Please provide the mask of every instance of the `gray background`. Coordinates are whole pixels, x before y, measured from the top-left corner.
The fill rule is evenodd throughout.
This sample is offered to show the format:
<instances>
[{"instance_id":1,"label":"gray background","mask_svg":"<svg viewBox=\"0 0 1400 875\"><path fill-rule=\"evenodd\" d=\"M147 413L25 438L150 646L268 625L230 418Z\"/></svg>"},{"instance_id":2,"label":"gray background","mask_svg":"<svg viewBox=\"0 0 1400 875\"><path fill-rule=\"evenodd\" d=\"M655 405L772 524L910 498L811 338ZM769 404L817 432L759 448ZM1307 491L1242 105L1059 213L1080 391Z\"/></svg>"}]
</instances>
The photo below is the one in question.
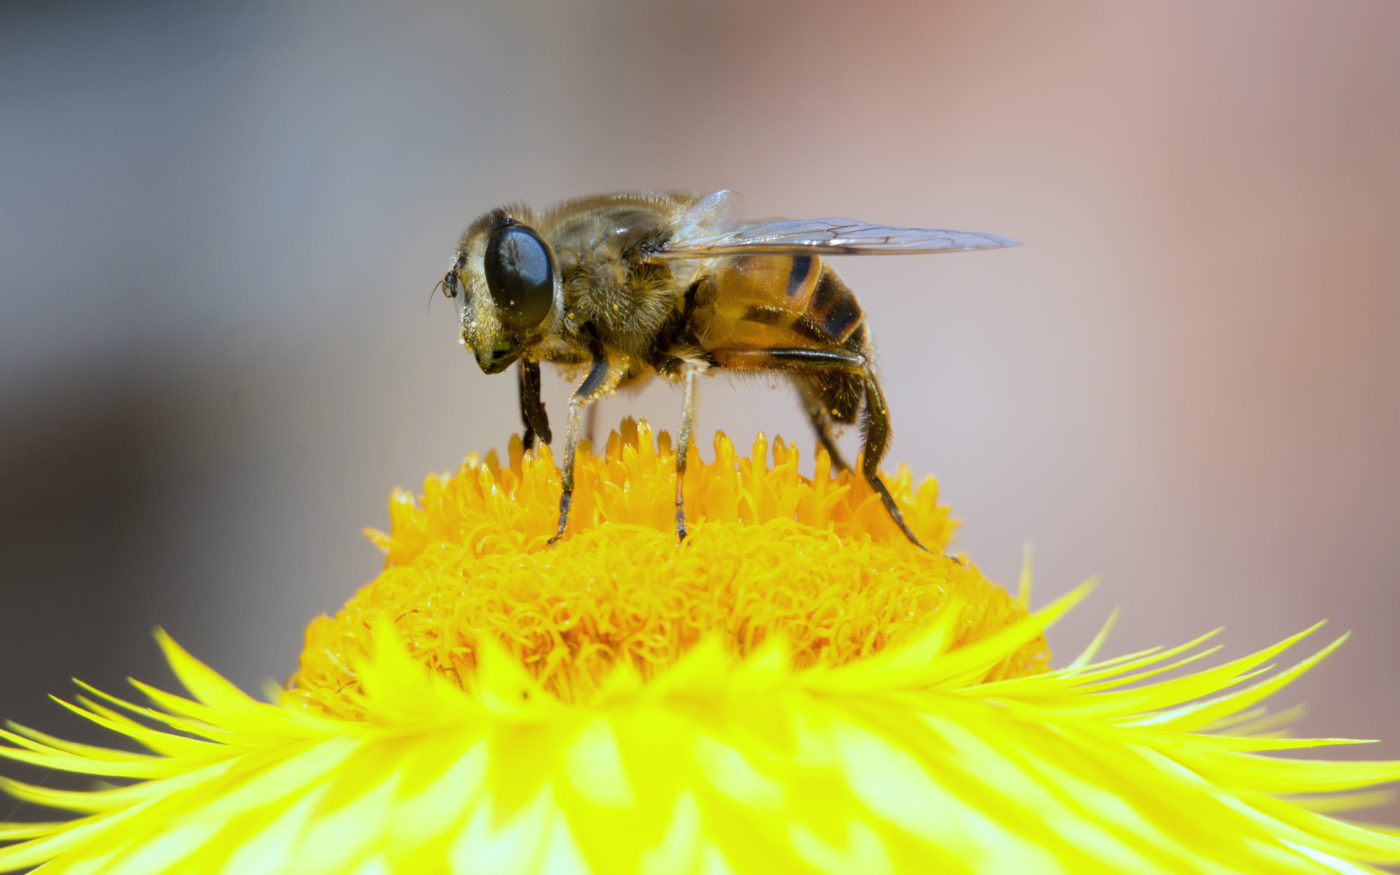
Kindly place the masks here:
<instances>
[{"instance_id":1,"label":"gray background","mask_svg":"<svg viewBox=\"0 0 1400 875\"><path fill-rule=\"evenodd\" d=\"M1041 602L1098 573L1104 585L1051 636L1066 655L1082 645L1115 604L1124 612L1107 654L1183 640L1222 623L1229 655L1271 642L1325 617L1354 640L1277 703L1309 702L1302 732L1388 738L1364 754L1400 757L1395 643L1400 415L1400 4L1255 3L675 4L8 4L0 15L0 694L4 714L61 733L80 730L43 696L68 692L72 674L111 688L127 675L166 680L149 631L157 623L246 688L292 672L307 619L334 610L381 565L359 529L387 524L387 493L503 442L516 425L511 378L483 376L455 343L452 308L426 302L464 224L490 206L620 189L740 189L753 216L831 216L996 231L1025 241L1017 251L939 258L845 260L839 266L870 312L897 431L892 456L937 477L963 525L958 542L992 577L1013 584L1025 541L1034 541ZM746 445L756 428L810 441L796 403L766 382L705 382L701 434L723 427ZM678 394L663 384L604 404L602 424L632 412L669 426L678 414ZM547 397L557 416L568 387L547 374Z\"/></svg>"}]
</instances>

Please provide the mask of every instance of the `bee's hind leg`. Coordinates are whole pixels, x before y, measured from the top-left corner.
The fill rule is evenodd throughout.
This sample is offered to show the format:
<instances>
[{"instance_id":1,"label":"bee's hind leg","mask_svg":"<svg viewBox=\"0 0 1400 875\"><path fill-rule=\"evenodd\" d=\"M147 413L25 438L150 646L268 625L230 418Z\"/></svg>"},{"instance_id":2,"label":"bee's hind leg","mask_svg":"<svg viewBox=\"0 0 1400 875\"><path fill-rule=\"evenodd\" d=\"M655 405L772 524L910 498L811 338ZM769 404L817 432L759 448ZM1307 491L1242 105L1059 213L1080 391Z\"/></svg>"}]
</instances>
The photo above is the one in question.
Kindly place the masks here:
<instances>
[{"instance_id":1,"label":"bee's hind leg","mask_svg":"<svg viewBox=\"0 0 1400 875\"><path fill-rule=\"evenodd\" d=\"M861 473L880 498L883 505L893 520L910 542L920 549L929 552L907 525L890 492L880 478L878 471L879 465L888 449L890 430L889 415L884 396L873 370L867 364L864 371L866 402L861 465Z\"/></svg>"},{"instance_id":2,"label":"bee's hind leg","mask_svg":"<svg viewBox=\"0 0 1400 875\"><path fill-rule=\"evenodd\" d=\"M712 350L711 355L718 366L738 370L776 370L788 372L809 380L808 388L817 389L815 378L842 373L854 375L856 384L865 397L864 439L862 448L861 473L880 498L891 518L910 542L920 549L929 552L909 528L891 494L878 475L878 468L888 448L890 429L889 415L884 396L869 360L868 351L861 351L868 338L863 332L852 336L851 348L828 350L801 348L774 348L760 349L724 348ZM853 407L838 407L839 419L854 412Z\"/></svg>"}]
</instances>

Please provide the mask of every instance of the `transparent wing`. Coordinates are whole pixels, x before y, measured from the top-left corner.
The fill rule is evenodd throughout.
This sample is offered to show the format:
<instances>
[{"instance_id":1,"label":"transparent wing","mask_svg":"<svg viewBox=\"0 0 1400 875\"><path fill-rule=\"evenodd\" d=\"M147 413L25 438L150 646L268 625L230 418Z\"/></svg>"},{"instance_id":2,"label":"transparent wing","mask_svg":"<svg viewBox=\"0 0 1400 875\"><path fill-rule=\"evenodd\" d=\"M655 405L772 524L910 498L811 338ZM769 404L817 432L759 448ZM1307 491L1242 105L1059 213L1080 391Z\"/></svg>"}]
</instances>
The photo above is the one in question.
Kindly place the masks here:
<instances>
[{"instance_id":1,"label":"transparent wing","mask_svg":"<svg viewBox=\"0 0 1400 875\"><path fill-rule=\"evenodd\" d=\"M678 221L673 239L702 239L715 233L716 229L722 228L731 229L739 226L743 203L742 195L728 189L715 192L697 200Z\"/></svg>"},{"instance_id":2,"label":"transparent wing","mask_svg":"<svg viewBox=\"0 0 1400 875\"><path fill-rule=\"evenodd\" d=\"M1020 245L1017 241L992 233L910 228L871 224L843 218L823 218L808 220L791 220L744 224L718 224L696 223L684 228L665 246L653 253L652 257L661 259L702 257L708 255L808 252L819 254L877 254L930 253L1000 248Z\"/></svg>"}]
</instances>

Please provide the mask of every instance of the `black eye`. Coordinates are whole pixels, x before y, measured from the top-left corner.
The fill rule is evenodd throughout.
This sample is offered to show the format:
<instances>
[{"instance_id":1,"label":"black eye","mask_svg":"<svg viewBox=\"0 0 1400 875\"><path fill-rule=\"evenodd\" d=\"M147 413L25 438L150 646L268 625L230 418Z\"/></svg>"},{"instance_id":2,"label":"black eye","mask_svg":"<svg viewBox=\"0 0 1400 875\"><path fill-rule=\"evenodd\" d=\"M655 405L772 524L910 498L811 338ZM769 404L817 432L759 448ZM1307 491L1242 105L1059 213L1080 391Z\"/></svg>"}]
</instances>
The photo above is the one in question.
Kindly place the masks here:
<instances>
[{"instance_id":1,"label":"black eye","mask_svg":"<svg viewBox=\"0 0 1400 875\"><path fill-rule=\"evenodd\" d=\"M547 247L534 231L521 225L508 225L496 231L487 245L484 262L485 279L502 321L508 326L521 329L533 328L545 319L552 305L553 295L553 267Z\"/></svg>"}]
</instances>

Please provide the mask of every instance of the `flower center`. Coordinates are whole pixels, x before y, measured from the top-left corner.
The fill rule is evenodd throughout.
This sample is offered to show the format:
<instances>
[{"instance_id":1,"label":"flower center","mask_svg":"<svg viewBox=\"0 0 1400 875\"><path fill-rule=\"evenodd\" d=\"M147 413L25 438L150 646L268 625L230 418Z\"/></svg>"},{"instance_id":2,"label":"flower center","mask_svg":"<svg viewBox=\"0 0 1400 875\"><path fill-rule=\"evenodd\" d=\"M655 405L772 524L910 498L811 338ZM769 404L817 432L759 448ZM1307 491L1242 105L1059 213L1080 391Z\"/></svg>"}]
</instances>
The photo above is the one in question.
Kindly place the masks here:
<instances>
[{"instance_id":1,"label":"flower center","mask_svg":"<svg viewBox=\"0 0 1400 875\"><path fill-rule=\"evenodd\" d=\"M861 477L832 470L821 453L814 478L799 475L797 450L776 440L770 467L765 438L758 436L752 459L736 458L729 439L717 435L715 462L687 466L686 506L690 535L677 544L673 513L675 458L665 434L655 446L649 428L626 423L600 456L580 451L575 470L576 490L568 535L553 547L545 545L557 519L559 476L547 447L528 457L514 440L507 465L470 458L453 477L428 479L419 503L400 491L391 499L391 533L371 535L387 553L386 569L333 617L312 621L290 694L331 713L354 717L357 687L353 667L368 650L372 629L385 620L394 625L416 659L465 687L470 684L482 635L496 638L547 689L566 701L585 701L609 673L623 665L650 679L707 636L718 636L728 651L741 658L774 635L787 640L796 668L856 660L921 632L951 599L963 606L957 642L975 641L1025 616L1023 606L969 565L909 545ZM913 532L934 551L945 548L953 527L930 479L913 492L907 469L888 483ZM997 668L997 677L1041 670L1049 657L1040 639Z\"/></svg>"}]
</instances>

